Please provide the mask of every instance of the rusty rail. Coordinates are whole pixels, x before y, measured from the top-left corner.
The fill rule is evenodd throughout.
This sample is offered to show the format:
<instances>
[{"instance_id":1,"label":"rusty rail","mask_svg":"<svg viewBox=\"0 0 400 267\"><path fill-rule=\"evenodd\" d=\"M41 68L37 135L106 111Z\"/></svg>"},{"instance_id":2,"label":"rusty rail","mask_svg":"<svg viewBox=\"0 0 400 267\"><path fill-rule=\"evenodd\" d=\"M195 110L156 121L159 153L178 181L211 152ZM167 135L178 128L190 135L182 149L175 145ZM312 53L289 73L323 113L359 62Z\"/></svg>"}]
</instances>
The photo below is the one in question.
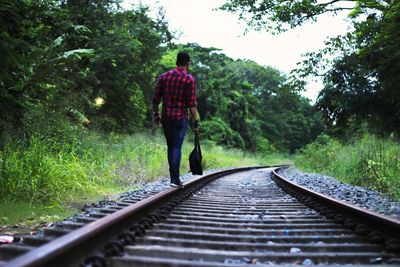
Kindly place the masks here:
<instances>
[{"instance_id":1,"label":"rusty rail","mask_svg":"<svg viewBox=\"0 0 400 267\"><path fill-rule=\"evenodd\" d=\"M377 238L378 234L382 238L381 234L388 236L394 239L400 239L400 220L383 215L364 208L353 205L347 202L332 198L294 183L278 174L279 168L276 168L272 173L278 185L281 185L287 191L294 196L299 198L300 201L304 202L312 208L329 217L336 219L339 222L352 226L359 227L361 231L369 231L372 238Z\"/></svg>"},{"instance_id":2,"label":"rusty rail","mask_svg":"<svg viewBox=\"0 0 400 267\"><path fill-rule=\"evenodd\" d=\"M131 245L136 242L127 242L127 244L121 244L121 235L128 239L136 239L143 240L143 236L146 229L151 229L154 223L159 223L164 210L165 217L178 206L178 204L189 198L198 190L210 182L220 177L234 173L269 167L277 167L272 172L273 179L282 189L321 214L350 229L369 234L376 242L386 241L386 248L390 247L390 240L396 247L400 234L400 221L326 196L293 183L278 174L278 167L287 167L283 166L266 166L235 168L201 176L186 183L183 189L172 188L154 195L104 216L47 243L7 262L0 266L15 267L61 266L77 266L90 256L89 266L94 266L97 255L102 254L97 258L101 261L104 255L110 257L118 256L118 249L123 250L125 245ZM222 231L245 234L244 231L238 231L230 228ZM222 246L224 242L213 241L205 244ZM215 224L211 222L209 226L199 226L209 230ZM107 255L107 246L116 253ZM197 213L201 214L207 211L200 209ZM124 264L125 259L121 258L120 264ZM253 232L262 233L253 228ZM99 262L98 266L102 266L104 262ZM131 266L129 262L126 262L127 266ZM190 240L184 242L191 244ZM280 257L286 257L283 253ZM229 246L234 247L232 242ZM186 218L191 217L185 214ZM252 247L249 242L248 247ZM223 223L218 221L217 224ZM216 229L212 231L220 231Z\"/></svg>"}]
</instances>

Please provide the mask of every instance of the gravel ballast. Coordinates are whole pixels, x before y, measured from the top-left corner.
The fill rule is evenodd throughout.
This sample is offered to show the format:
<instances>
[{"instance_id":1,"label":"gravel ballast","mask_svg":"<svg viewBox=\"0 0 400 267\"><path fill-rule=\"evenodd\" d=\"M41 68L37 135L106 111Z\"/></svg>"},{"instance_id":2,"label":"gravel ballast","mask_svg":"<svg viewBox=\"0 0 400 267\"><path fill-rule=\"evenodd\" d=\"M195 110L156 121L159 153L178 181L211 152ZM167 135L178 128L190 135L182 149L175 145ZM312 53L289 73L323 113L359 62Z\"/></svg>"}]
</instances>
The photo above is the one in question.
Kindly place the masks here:
<instances>
[{"instance_id":1,"label":"gravel ballast","mask_svg":"<svg viewBox=\"0 0 400 267\"><path fill-rule=\"evenodd\" d=\"M400 201L396 201L374 190L358 186L354 186L343 183L332 177L320 174L303 172L293 167L281 170L280 174L286 178L300 185L317 192L327 195L336 199L343 200L352 204L398 219L400 219ZM87 214L91 213L93 208L98 208L108 205L112 205L121 198L140 197L144 197L151 192L160 192L170 187L170 182L168 177L164 177L159 180L153 182L140 184L139 189L126 192L121 195L113 197L113 200L103 201L89 205L85 205L82 210ZM197 177L196 175L194 176L189 173L186 173L180 176L183 183ZM206 174L222 170L224 169L211 169L203 171Z\"/></svg>"},{"instance_id":2,"label":"gravel ballast","mask_svg":"<svg viewBox=\"0 0 400 267\"><path fill-rule=\"evenodd\" d=\"M304 173L293 167L291 167L280 171L281 175L295 183L317 192L327 195L336 199L343 200L352 204L398 219L400 219L400 201L396 201L387 196L383 195L377 191L362 187L345 184L332 177L324 175L312 173Z\"/></svg>"},{"instance_id":3,"label":"gravel ballast","mask_svg":"<svg viewBox=\"0 0 400 267\"><path fill-rule=\"evenodd\" d=\"M312 173L305 173L293 167L280 170L280 174L286 178L300 185L320 193L325 194L334 198L348 202L391 217L400 220L400 201L396 201L373 190L357 186L348 185L341 182L332 177L324 175ZM163 177L156 181L147 183L143 183L138 186L139 189L132 190L124 193L96 203L87 204L83 206L80 213L53 224L49 222L48 226L60 226L65 222L75 222L79 216L89 216L99 208L104 208L115 205L122 199L131 199L129 198L143 199L162 191L170 187L170 181L168 177ZM180 176L183 183L198 177L198 176L187 173ZM205 175L213 172L225 170L226 169L209 169L204 171ZM42 237L44 228L39 230L34 234ZM20 241L24 234L18 234L16 240ZM237 186L247 187L249 184L244 183ZM270 179L269 176L265 178ZM251 178L248 182L250 183Z\"/></svg>"},{"instance_id":4,"label":"gravel ballast","mask_svg":"<svg viewBox=\"0 0 400 267\"><path fill-rule=\"evenodd\" d=\"M146 198L155 193L163 191L170 188L170 177L162 177L155 181L151 182L144 182L140 184L136 184L137 189L131 190L121 194L111 197L107 200L100 201L96 203L89 204L85 204L82 208L82 212L88 216L97 208L104 208L108 206L112 206L117 205L117 202L122 199L139 198ZM190 173L187 173L180 175L180 180L184 183L199 176L197 175L193 175ZM203 174L208 174L210 173L225 170L221 168L222 169L211 169L205 170ZM78 215L65 219L68 221L75 221L75 217L80 216Z\"/></svg>"}]
</instances>

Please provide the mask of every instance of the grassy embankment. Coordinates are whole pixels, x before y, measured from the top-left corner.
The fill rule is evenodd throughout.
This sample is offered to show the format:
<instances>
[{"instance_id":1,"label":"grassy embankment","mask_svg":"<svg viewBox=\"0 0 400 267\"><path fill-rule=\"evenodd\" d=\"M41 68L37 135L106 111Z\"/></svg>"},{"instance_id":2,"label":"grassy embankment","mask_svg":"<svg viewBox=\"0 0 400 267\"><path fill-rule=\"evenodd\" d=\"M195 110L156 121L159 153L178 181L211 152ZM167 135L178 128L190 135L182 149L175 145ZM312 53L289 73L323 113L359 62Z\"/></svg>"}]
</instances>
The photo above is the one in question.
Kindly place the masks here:
<instances>
[{"instance_id":1,"label":"grassy embankment","mask_svg":"<svg viewBox=\"0 0 400 267\"><path fill-rule=\"evenodd\" d=\"M81 204L109 198L118 193L140 187L142 183L154 181L168 175L168 168L166 158L166 147L164 139L160 133L156 138L146 134L137 134L133 136L113 136L106 139L92 134L78 140L72 145L62 145L38 138L32 138L28 144L23 145L14 143L6 145L0 153L0 231L2 226L19 224L16 227L30 227L39 225L48 221L57 220L79 211ZM290 162L281 155L256 156L238 150L226 149L215 145L209 142L202 142L203 162L204 169L285 163ZM189 171L188 156L193 148L191 135L187 136L183 149L182 173Z\"/></svg>"},{"instance_id":2,"label":"grassy embankment","mask_svg":"<svg viewBox=\"0 0 400 267\"><path fill-rule=\"evenodd\" d=\"M303 149L299 155L294 160L296 165L303 171L310 172L321 173L335 177L342 182L366 187L377 190L396 199L400 200L400 142L394 138L381 139L369 134L364 134L362 137L346 144L342 143L337 140L324 136L320 137L317 141Z\"/></svg>"},{"instance_id":3,"label":"grassy embankment","mask_svg":"<svg viewBox=\"0 0 400 267\"><path fill-rule=\"evenodd\" d=\"M161 135L154 137L144 134L139 134L132 136L113 136L105 139L95 135L88 135L72 145L61 145L37 138L31 138L29 145L7 144L0 153L0 232L2 227L15 225L29 231L33 228L49 221L58 220L79 211L82 204L109 198L118 193L140 187L141 184L159 179L168 175L165 141ZM321 173L336 177L343 182L367 187L378 190L400 200L400 143L394 139L381 139L367 134L347 145L328 137L322 137L302 150L295 158L295 163L302 171ZM236 150L222 148L211 143L202 141L203 163L205 169L268 164L289 163L288 159L280 155L257 156ZM183 148L182 173L188 171L188 156L192 148L192 138L189 134Z\"/></svg>"}]
</instances>

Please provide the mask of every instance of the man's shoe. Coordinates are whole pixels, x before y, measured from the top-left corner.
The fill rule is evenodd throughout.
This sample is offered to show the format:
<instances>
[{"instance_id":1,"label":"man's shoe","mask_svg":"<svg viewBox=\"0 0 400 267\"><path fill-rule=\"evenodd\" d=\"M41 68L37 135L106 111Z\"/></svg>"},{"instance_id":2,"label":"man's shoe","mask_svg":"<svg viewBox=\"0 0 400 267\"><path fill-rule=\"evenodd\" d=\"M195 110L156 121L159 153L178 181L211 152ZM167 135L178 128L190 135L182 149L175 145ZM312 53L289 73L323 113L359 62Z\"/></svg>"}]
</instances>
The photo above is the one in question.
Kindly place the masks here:
<instances>
[{"instance_id":1,"label":"man's shoe","mask_svg":"<svg viewBox=\"0 0 400 267\"><path fill-rule=\"evenodd\" d=\"M185 187L184 186L182 182L176 183L171 182L170 185L172 187L181 188Z\"/></svg>"}]
</instances>

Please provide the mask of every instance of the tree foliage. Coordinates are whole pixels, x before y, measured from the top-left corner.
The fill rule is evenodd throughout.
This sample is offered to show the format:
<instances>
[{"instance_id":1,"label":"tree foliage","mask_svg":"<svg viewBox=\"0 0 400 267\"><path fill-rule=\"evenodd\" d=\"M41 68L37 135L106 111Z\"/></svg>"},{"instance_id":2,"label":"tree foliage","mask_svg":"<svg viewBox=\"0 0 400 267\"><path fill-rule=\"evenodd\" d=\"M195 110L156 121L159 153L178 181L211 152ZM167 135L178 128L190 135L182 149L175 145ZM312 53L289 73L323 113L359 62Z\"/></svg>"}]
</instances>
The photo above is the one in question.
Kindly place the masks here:
<instances>
[{"instance_id":1,"label":"tree foliage","mask_svg":"<svg viewBox=\"0 0 400 267\"><path fill-rule=\"evenodd\" d=\"M146 117L149 111L149 100L158 61L163 49L160 45L168 39L164 21L153 21L147 14L147 8L139 6L127 11L120 9L118 0L64 1L39 1L5 0L0 7L0 51L2 55L0 73L0 95L2 102L0 109L0 129L4 136L24 135L30 132L39 131L47 135L53 133L58 136L57 128L83 126L105 131L130 132L139 131L145 127ZM96 99L101 99L100 104L96 104Z\"/></svg>"},{"instance_id":2,"label":"tree foliage","mask_svg":"<svg viewBox=\"0 0 400 267\"><path fill-rule=\"evenodd\" d=\"M400 133L400 94L398 89L400 65L400 1L366 0L342 1L273 1L267 0L255 1L230 0L221 9L239 13L241 18L247 20L250 27L278 32L301 25L308 21L316 21L321 14L331 13L335 14L340 11L349 10L349 17L353 25L353 30L343 36L333 37L326 41L326 47L317 52L310 52L294 74L300 79L310 76L319 76L323 78L325 88L320 92L316 107L321 111L328 126L337 134L343 134L350 128L359 127L367 123L371 129L381 134Z\"/></svg>"},{"instance_id":3,"label":"tree foliage","mask_svg":"<svg viewBox=\"0 0 400 267\"><path fill-rule=\"evenodd\" d=\"M196 44L178 45L172 43L173 37L161 11L158 19L149 18L147 7L138 5L129 10L120 9L121 0L66 0L60 1L46 0L40 1L4 0L0 8L0 51L2 55L0 71L0 96L2 100L0 108L0 127L2 135L1 144L7 136L16 139L25 136L39 136L45 140L51 139L53 143L69 144L79 142L78 132L85 129L109 133L132 133L150 128L151 102L157 75L174 67L177 52L184 49L191 54L193 63L190 70L197 80L198 109L202 123L202 135L218 144L265 153L274 150L294 151L312 140L321 129L320 119L308 102L299 95L297 90L287 85L287 77L276 69L247 60L235 60L223 54L219 49L202 47Z\"/></svg>"},{"instance_id":4,"label":"tree foliage","mask_svg":"<svg viewBox=\"0 0 400 267\"><path fill-rule=\"evenodd\" d=\"M276 69L271 67L262 66L252 61L246 60L234 60L228 57L215 48L205 48L195 44L189 44L184 46L177 46L167 52L163 58L164 70L173 67L176 53L180 50L185 50L191 54L192 60L190 71L195 75L197 83L198 109L202 122L202 132L205 136L219 144L231 147L244 148L251 151L264 152L278 150L292 152L313 140L323 129L320 117L307 100L301 97L297 91L288 86L286 76Z\"/></svg>"},{"instance_id":5,"label":"tree foliage","mask_svg":"<svg viewBox=\"0 0 400 267\"><path fill-rule=\"evenodd\" d=\"M343 1L337 0L329 1L307 0L283 0L231 0L221 6L222 10L238 13L240 18L248 23L249 26L258 30L263 30L265 29L274 33L278 33L301 25L310 21L315 22L320 15L328 13L335 14L340 11L351 9L348 3L351 2L362 2L360 1ZM373 2L380 2L378 1L363 1L368 5L373 5ZM368 8L366 5L359 5L359 9Z\"/></svg>"},{"instance_id":6,"label":"tree foliage","mask_svg":"<svg viewBox=\"0 0 400 267\"><path fill-rule=\"evenodd\" d=\"M341 39L342 44L353 48L337 58L331 68L326 73L324 80L325 87L320 93L317 105L332 128L339 132L343 132L355 122L358 126L363 122L367 122L371 129L380 134L400 133L400 95L398 90L400 65L400 4L394 0L392 4L375 9L371 9L365 21L354 22L354 32L347 37Z\"/></svg>"}]
</instances>

